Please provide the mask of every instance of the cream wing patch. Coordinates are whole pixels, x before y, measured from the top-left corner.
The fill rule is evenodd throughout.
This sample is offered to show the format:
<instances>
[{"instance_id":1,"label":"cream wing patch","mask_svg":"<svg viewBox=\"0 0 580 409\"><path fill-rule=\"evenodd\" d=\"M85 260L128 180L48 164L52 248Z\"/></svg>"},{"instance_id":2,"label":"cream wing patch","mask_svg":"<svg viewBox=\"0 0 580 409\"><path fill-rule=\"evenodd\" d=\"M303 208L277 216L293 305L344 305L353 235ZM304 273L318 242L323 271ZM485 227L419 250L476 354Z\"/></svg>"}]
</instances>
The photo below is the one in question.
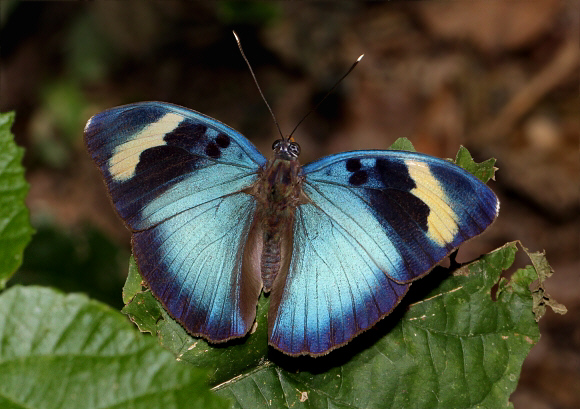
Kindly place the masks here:
<instances>
[{"instance_id":1,"label":"cream wing patch","mask_svg":"<svg viewBox=\"0 0 580 409\"><path fill-rule=\"evenodd\" d=\"M141 131L134 135L126 142L116 147L109 161L109 170L113 179L118 182L122 182L127 180L134 176L136 167L139 162L140 154L147 149L167 144L163 138L168 133L172 132L183 121L184 117L174 113L168 113L157 121L146 126Z\"/></svg>"},{"instance_id":2,"label":"cream wing patch","mask_svg":"<svg viewBox=\"0 0 580 409\"><path fill-rule=\"evenodd\" d=\"M455 219L455 214L453 210L445 201L446 194L437 180L432 174L427 164L420 162L411 160L407 160L405 163L411 178L415 181L416 186L410 192L429 206L430 211L427 219L428 233L428 237L442 247L448 243L452 242L458 230L458 225Z\"/></svg>"}]
</instances>

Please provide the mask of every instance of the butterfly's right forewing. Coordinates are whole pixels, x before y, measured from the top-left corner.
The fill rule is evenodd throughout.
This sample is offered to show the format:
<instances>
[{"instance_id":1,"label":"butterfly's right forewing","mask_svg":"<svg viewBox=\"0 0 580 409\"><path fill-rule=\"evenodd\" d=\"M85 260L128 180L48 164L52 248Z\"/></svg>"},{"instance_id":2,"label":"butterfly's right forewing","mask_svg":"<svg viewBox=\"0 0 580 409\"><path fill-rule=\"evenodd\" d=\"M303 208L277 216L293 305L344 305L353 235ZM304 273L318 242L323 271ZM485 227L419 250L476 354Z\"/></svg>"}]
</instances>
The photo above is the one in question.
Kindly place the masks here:
<instances>
[{"instance_id":1,"label":"butterfly's right forewing","mask_svg":"<svg viewBox=\"0 0 580 409\"><path fill-rule=\"evenodd\" d=\"M101 170L116 210L132 231L133 250L141 273L152 292L164 305L171 315L185 326L190 333L215 341L224 341L247 333L255 317L256 305L262 281L251 269L242 269L245 248L256 206L254 197L242 192L256 182L259 170L267 161L246 138L222 123L191 110L165 103L147 102L118 107L95 115L85 127L85 139L89 152Z\"/></svg>"},{"instance_id":2,"label":"butterfly's right forewing","mask_svg":"<svg viewBox=\"0 0 580 409\"><path fill-rule=\"evenodd\" d=\"M89 152L101 171L116 209L121 217L132 230L142 230L193 206L223 195L236 192L252 184L257 178L257 170L266 163L265 159L249 141L236 131L217 121L194 111L170 104L157 102L146 102L122 106L101 112L90 119L85 128L85 141Z\"/></svg>"}]
</instances>

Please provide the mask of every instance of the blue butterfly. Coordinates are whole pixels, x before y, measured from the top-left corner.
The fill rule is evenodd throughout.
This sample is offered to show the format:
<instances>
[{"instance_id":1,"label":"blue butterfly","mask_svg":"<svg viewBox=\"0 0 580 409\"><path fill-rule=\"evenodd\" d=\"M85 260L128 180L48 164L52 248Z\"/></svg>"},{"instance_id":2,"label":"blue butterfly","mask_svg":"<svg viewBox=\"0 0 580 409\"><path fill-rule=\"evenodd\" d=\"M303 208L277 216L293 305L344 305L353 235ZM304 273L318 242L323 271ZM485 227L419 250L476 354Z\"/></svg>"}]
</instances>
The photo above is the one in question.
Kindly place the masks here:
<instances>
[{"instance_id":1,"label":"blue butterfly","mask_svg":"<svg viewBox=\"0 0 580 409\"><path fill-rule=\"evenodd\" d=\"M255 319L257 302L262 290L270 295L268 323L269 344L286 354L319 356L343 345L390 313L401 300L413 281L423 276L463 242L483 232L495 220L500 206L497 197L488 187L466 171L447 161L419 153L377 150L347 152L332 155L300 167L298 159L300 146L290 138L281 138L273 143L273 159L267 160L243 135L218 121L194 111L167 103L143 102L114 108L95 115L86 123L85 139L89 152L100 169L117 212L132 232L132 246L140 272L153 294L189 333L217 343L247 335Z\"/></svg>"}]
</instances>

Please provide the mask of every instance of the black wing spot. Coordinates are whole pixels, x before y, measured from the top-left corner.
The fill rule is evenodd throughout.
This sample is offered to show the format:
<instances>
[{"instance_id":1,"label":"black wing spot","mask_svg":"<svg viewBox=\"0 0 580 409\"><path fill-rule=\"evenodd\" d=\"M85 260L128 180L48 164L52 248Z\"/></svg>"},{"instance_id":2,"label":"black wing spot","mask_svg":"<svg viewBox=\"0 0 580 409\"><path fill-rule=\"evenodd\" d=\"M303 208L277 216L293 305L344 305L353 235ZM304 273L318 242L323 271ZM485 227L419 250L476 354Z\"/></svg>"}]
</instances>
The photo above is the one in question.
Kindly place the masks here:
<instances>
[{"instance_id":1,"label":"black wing spot","mask_svg":"<svg viewBox=\"0 0 580 409\"><path fill-rule=\"evenodd\" d=\"M184 120L172 131L166 134L163 139L169 146L176 146L191 152L196 152L206 139L207 126L187 120Z\"/></svg>"},{"instance_id":2,"label":"black wing spot","mask_svg":"<svg viewBox=\"0 0 580 409\"><path fill-rule=\"evenodd\" d=\"M382 158L376 158L375 168L377 173L377 177L384 187L406 191L410 191L417 186L409 174L408 167L405 163L397 160L389 160Z\"/></svg>"},{"instance_id":3,"label":"black wing spot","mask_svg":"<svg viewBox=\"0 0 580 409\"><path fill-rule=\"evenodd\" d=\"M202 159L200 157L193 155L182 149L172 146L162 145L164 146L153 147L142 152L135 170L135 176L123 185L123 188L119 188L117 193L121 195L136 195L155 190L159 192L165 191L169 186L170 182L175 180L195 170Z\"/></svg>"},{"instance_id":4,"label":"black wing spot","mask_svg":"<svg viewBox=\"0 0 580 409\"><path fill-rule=\"evenodd\" d=\"M413 221L417 223L424 232L428 232L428 217L431 211L428 205L411 193L398 190L389 190L388 194L392 200L398 204L410 217Z\"/></svg>"},{"instance_id":5,"label":"black wing spot","mask_svg":"<svg viewBox=\"0 0 580 409\"><path fill-rule=\"evenodd\" d=\"M219 148L214 142L211 142L206 146L205 151L206 155L212 158L217 159L221 156L221 152Z\"/></svg>"},{"instance_id":6,"label":"black wing spot","mask_svg":"<svg viewBox=\"0 0 580 409\"><path fill-rule=\"evenodd\" d=\"M351 158L346 161L346 167L347 171L351 172L355 172L360 170L361 168L361 164L360 159L356 158Z\"/></svg>"},{"instance_id":7,"label":"black wing spot","mask_svg":"<svg viewBox=\"0 0 580 409\"><path fill-rule=\"evenodd\" d=\"M230 144L230 137L227 135L223 133L221 133L216 137L216 141L217 145L221 148L227 148Z\"/></svg>"},{"instance_id":8,"label":"black wing spot","mask_svg":"<svg viewBox=\"0 0 580 409\"><path fill-rule=\"evenodd\" d=\"M358 170L351 175L349 179L349 183L353 185L358 186L365 184L368 180L368 174L366 171L362 170Z\"/></svg>"}]
</instances>

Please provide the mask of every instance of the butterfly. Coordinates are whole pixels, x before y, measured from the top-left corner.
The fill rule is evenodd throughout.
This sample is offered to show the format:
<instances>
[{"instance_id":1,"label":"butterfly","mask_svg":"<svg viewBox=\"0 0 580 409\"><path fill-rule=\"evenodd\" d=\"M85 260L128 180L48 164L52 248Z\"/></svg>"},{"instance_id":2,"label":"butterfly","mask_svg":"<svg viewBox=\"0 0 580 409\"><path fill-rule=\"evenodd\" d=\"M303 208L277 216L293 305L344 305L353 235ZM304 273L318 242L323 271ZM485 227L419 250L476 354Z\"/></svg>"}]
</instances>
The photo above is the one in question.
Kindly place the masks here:
<instances>
[{"instance_id":1,"label":"butterfly","mask_svg":"<svg viewBox=\"0 0 580 409\"><path fill-rule=\"evenodd\" d=\"M257 301L262 291L269 294L268 329L269 344L286 354L320 356L346 343L390 313L402 299L413 281L423 276L462 243L482 232L496 219L500 203L490 188L466 171L448 161L419 153L383 150L343 152L301 166L299 162L300 146L290 137L274 141L272 158L267 160L248 139L230 127L201 113L168 103L142 102L109 109L90 118L84 130L85 144L103 176L115 209L132 233L132 247L140 273L153 295L189 333L215 343L246 336L255 322Z\"/></svg>"}]
</instances>

